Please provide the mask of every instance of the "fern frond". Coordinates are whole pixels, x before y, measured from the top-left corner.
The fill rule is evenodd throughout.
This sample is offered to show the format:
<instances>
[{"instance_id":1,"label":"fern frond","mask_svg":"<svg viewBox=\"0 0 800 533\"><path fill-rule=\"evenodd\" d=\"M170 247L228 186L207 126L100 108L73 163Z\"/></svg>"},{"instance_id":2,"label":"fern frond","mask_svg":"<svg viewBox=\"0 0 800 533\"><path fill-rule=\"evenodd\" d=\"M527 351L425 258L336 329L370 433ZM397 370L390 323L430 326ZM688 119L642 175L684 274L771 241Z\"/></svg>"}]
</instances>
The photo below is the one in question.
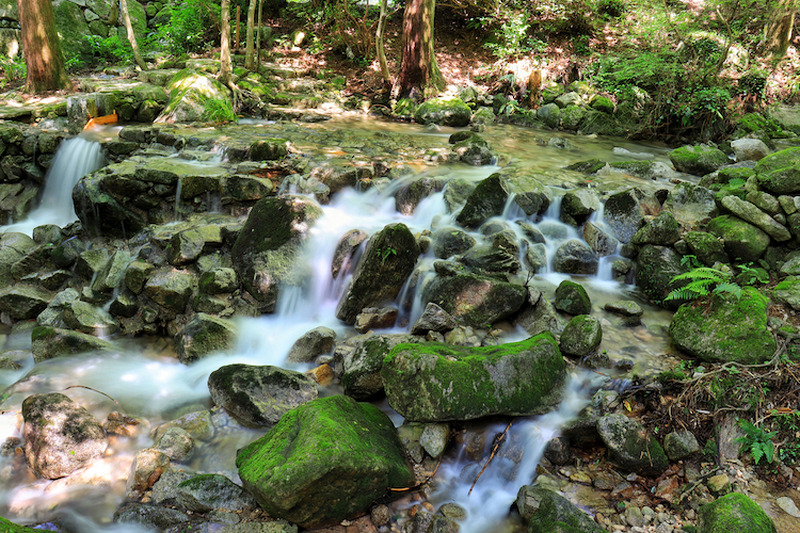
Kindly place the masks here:
<instances>
[{"instance_id":1,"label":"fern frond","mask_svg":"<svg viewBox=\"0 0 800 533\"><path fill-rule=\"evenodd\" d=\"M689 290L685 288L677 289L670 292L664 299L664 301L683 300L691 300L696 298L700 296L696 292Z\"/></svg>"},{"instance_id":2,"label":"fern frond","mask_svg":"<svg viewBox=\"0 0 800 533\"><path fill-rule=\"evenodd\" d=\"M728 282L724 282L717 285L713 292L715 294L724 293L728 293L733 295L737 300L741 298L742 292L742 288L737 284Z\"/></svg>"},{"instance_id":3,"label":"fern frond","mask_svg":"<svg viewBox=\"0 0 800 533\"><path fill-rule=\"evenodd\" d=\"M719 283L728 280L731 275L720 270L709 267L698 267L684 273L676 275L673 279L673 281L687 280L701 280L701 279L713 281Z\"/></svg>"}]
</instances>

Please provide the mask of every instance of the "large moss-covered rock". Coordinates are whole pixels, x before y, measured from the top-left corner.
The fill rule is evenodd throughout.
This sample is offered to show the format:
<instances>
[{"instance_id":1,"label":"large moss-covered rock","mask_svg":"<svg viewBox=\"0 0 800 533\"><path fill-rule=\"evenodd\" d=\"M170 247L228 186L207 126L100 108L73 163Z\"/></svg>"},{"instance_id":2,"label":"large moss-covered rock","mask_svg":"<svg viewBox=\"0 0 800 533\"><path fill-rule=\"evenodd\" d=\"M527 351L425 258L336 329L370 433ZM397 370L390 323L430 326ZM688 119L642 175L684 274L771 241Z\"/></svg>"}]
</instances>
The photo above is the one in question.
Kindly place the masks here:
<instances>
[{"instance_id":1,"label":"large moss-covered rock","mask_svg":"<svg viewBox=\"0 0 800 533\"><path fill-rule=\"evenodd\" d=\"M712 266L718 262L726 263L730 260L725 252L723 241L718 236L706 232L692 231L685 234L683 238L694 256L695 255L699 261L708 266Z\"/></svg>"},{"instance_id":2,"label":"large moss-covered rock","mask_svg":"<svg viewBox=\"0 0 800 533\"><path fill-rule=\"evenodd\" d=\"M37 529L21 526L11 522L1 517L0 518L0 531L3 531L5 533L37 533L41 531L40 529Z\"/></svg>"},{"instance_id":3,"label":"large moss-covered rock","mask_svg":"<svg viewBox=\"0 0 800 533\"><path fill-rule=\"evenodd\" d=\"M731 258L744 262L753 262L760 258L770 243L770 236L757 227L737 217L729 215L722 215L711 220L708 225L708 231L722 239L724 244L724 249Z\"/></svg>"},{"instance_id":4,"label":"large moss-covered rock","mask_svg":"<svg viewBox=\"0 0 800 533\"><path fill-rule=\"evenodd\" d=\"M565 193L562 199L560 214L561 221L574 226L580 226L595 212L600 209L601 206L598 194L593 189L587 188L578 188Z\"/></svg>"},{"instance_id":5,"label":"large moss-covered rock","mask_svg":"<svg viewBox=\"0 0 800 533\"><path fill-rule=\"evenodd\" d=\"M674 277L687 271L687 267L682 264L680 255L671 248L646 244L640 251L636 261L637 268L636 283L643 293L654 302L670 309L676 309L680 302L664 302L664 298L673 290L680 286L672 281Z\"/></svg>"},{"instance_id":6,"label":"large moss-covered rock","mask_svg":"<svg viewBox=\"0 0 800 533\"><path fill-rule=\"evenodd\" d=\"M756 176L760 185L765 189L776 194L787 194L792 195L800 193L800 147L794 147L779 151L761 159L755 167Z\"/></svg>"},{"instance_id":7,"label":"large moss-covered rock","mask_svg":"<svg viewBox=\"0 0 800 533\"><path fill-rule=\"evenodd\" d=\"M728 533L734 531L742 533L776 533L776 528L773 522L760 506L743 494L733 492L699 508L698 516L698 533Z\"/></svg>"},{"instance_id":8,"label":"large moss-covered rock","mask_svg":"<svg viewBox=\"0 0 800 533\"><path fill-rule=\"evenodd\" d=\"M381 372L389 404L407 419L417 421L467 420L495 414L524 415L544 412L559 400L565 376L566 366L553 336L548 332L519 342L487 347L460 347L437 343L405 343L394 347L384 360Z\"/></svg>"},{"instance_id":9,"label":"large moss-covered rock","mask_svg":"<svg viewBox=\"0 0 800 533\"><path fill-rule=\"evenodd\" d=\"M292 409L317 398L318 394L316 384L313 379L301 373L272 366L257 366L241 364L230 364L222 367L210 374L208 381L209 391L215 404L222 407L234 418L242 424L250 428L270 427L279 421L284 414Z\"/></svg>"},{"instance_id":10,"label":"large moss-covered rock","mask_svg":"<svg viewBox=\"0 0 800 533\"><path fill-rule=\"evenodd\" d=\"M800 310L800 277L796 276L789 276L777 284L773 290L773 297L775 301L785 304L796 310Z\"/></svg>"},{"instance_id":11,"label":"large moss-covered rock","mask_svg":"<svg viewBox=\"0 0 800 533\"><path fill-rule=\"evenodd\" d=\"M676 170L700 176L713 172L730 161L727 155L719 149L705 145L687 146L677 148L670 152L669 156Z\"/></svg>"},{"instance_id":12,"label":"large moss-covered rock","mask_svg":"<svg viewBox=\"0 0 800 533\"><path fill-rule=\"evenodd\" d=\"M669 330L673 342L679 349L704 361L717 362L734 362L746 364L755 364L770 360L777 348L776 341L767 326L767 308L770 301L753 287L746 287L739 299L732 295L714 295L705 305L683 304L673 316Z\"/></svg>"},{"instance_id":13,"label":"large moss-covered rock","mask_svg":"<svg viewBox=\"0 0 800 533\"><path fill-rule=\"evenodd\" d=\"M424 124L437 124L446 126L461 127L469 125L471 117L471 110L464 102L457 98L432 98L419 105L414 113L414 118L416 122Z\"/></svg>"},{"instance_id":14,"label":"large moss-covered rock","mask_svg":"<svg viewBox=\"0 0 800 533\"><path fill-rule=\"evenodd\" d=\"M476 228L492 217L503 213L509 196L508 187L504 179L499 173L495 173L480 182L471 193L457 218L458 223L467 228Z\"/></svg>"},{"instance_id":15,"label":"large moss-covered rock","mask_svg":"<svg viewBox=\"0 0 800 533\"><path fill-rule=\"evenodd\" d=\"M189 69L184 69L174 76L167 87L170 97L169 102L161 115L157 118L156 122L177 123L203 120L211 122L227 122L236 120L236 116L233 110L229 89L212 77Z\"/></svg>"},{"instance_id":16,"label":"large moss-covered rock","mask_svg":"<svg viewBox=\"0 0 800 533\"><path fill-rule=\"evenodd\" d=\"M270 311L277 301L279 284L299 285L305 279L306 271L302 268L297 268L296 261L301 251L301 245L311 226L322 214L320 207L311 200L305 197L286 195L287 196L265 198L256 203L250 213L231 250L231 254L234 266L245 288Z\"/></svg>"},{"instance_id":17,"label":"large moss-covered rock","mask_svg":"<svg viewBox=\"0 0 800 533\"><path fill-rule=\"evenodd\" d=\"M601 417L597 422L597 430L608 451L610 459L621 467L629 471L648 476L657 476L663 472L668 465L668 459L662 447L654 437L650 436L639 422L620 414L611 414Z\"/></svg>"},{"instance_id":18,"label":"large moss-covered rock","mask_svg":"<svg viewBox=\"0 0 800 533\"><path fill-rule=\"evenodd\" d=\"M517 506L524 518L529 518L527 533L606 533L592 518L565 498L556 493L542 487L534 486L525 486L520 489L517 501Z\"/></svg>"},{"instance_id":19,"label":"large moss-covered rock","mask_svg":"<svg viewBox=\"0 0 800 533\"><path fill-rule=\"evenodd\" d=\"M22 414L25 425L24 429L26 462L37 476L48 479L56 479L67 475L101 457L109 444L104 429L88 410L73 403L69 397L59 393L30 395L22 402Z\"/></svg>"},{"instance_id":20,"label":"large moss-covered rock","mask_svg":"<svg viewBox=\"0 0 800 533\"><path fill-rule=\"evenodd\" d=\"M378 307L395 299L413 270L419 255L419 247L414 236L405 224L393 222L371 237L358 264L355 269L352 280L337 306L336 317L350 324L354 323L357 315L366 307Z\"/></svg>"},{"instance_id":21,"label":"large moss-covered rock","mask_svg":"<svg viewBox=\"0 0 800 533\"><path fill-rule=\"evenodd\" d=\"M332 396L309 402L286 413L277 425L261 438L239 451L236 462L244 488L255 497L263 509L273 517L286 519L305 528L315 528L339 522L364 511L390 488L408 487L414 483L414 476L407 463L395 429L389 418L373 405L357 402L345 396Z\"/></svg>"},{"instance_id":22,"label":"large moss-covered rock","mask_svg":"<svg viewBox=\"0 0 800 533\"><path fill-rule=\"evenodd\" d=\"M631 239L631 243L640 245L649 244L665 246L670 246L680 239L680 228L672 213L665 211L660 214L645 225Z\"/></svg>"},{"instance_id":23,"label":"large moss-covered rock","mask_svg":"<svg viewBox=\"0 0 800 533\"><path fill-rule=\"evenodd\" d=\"M491 278L472 274L460 274L450 277L438 277L424 289L423 299L426 303L433 302L452 315L470 325L477 327L485 327L498 321L513 316L521 307L525 300L527 293L525 287Z\"/></svg>"}]
</instances>

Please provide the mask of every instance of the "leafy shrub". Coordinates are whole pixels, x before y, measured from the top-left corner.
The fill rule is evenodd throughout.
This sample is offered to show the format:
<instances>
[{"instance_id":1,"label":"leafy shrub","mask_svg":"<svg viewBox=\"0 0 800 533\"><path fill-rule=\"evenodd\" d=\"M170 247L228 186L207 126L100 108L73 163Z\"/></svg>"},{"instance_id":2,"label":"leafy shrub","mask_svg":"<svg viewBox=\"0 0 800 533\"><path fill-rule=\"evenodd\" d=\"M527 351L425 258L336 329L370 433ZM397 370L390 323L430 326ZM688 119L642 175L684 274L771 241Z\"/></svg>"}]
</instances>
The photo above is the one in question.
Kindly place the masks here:
<instances>
[{"instance_id":1,"label":"leafy shrub","mask_svg":"<svg viewBox=\"0 0 800 533\"><path fill-rule=\"evenodd\" d=\"M736 442L741 444L741 452L748 452L757 466L763 457L769 463L773 462L774 458L774 445L772 438L777 435L777 431L767 432L762 428L757 427L753 423L740 418L738 426L744 431L745 435L736 439Z\"/></svg>"},{"instance_id":2,"label":"leafy shrub","mask_svg":"<svg viewBox=\"0 0 800 533\"><path fill-rule=\"evenodd\" d=\"M218 33L217 22L220 18L220 7L211 0L180 0L171 7L170 22L158 28L157 32L153 36L153 40L175 56L185 53L199 53L209 50L218 40Z\"/></svg>"},{"instance_id":3,"label":"leafy shrub","mask_svg":"<svg viewBox=\"0 0 800 533\"><path fill-rule=\"evenodd\" d=\"M19 54L13 58L9 58L3 54L0 54L0 67L4 74L4 79L0 79L0 87L4 87L7 80L8 81L14 81L25 78L27 74L27 69L22 54Z\"/></svg>"},{"instance_id":4,"label":"leafy shrub","mask_svg":"<svg viewBox=\"0 0 800 533\"><path fill-rule=\"evenodd\" d=\"M105 38L95 35L83 36L88 44L88 48L92 58L91 62L95 65L100 65L111 62L117 63L130 64L134 64L134 56L132 48L128 40L120 37L118 33L114 32L111 36Z\"/></svg>"}]
</instances>

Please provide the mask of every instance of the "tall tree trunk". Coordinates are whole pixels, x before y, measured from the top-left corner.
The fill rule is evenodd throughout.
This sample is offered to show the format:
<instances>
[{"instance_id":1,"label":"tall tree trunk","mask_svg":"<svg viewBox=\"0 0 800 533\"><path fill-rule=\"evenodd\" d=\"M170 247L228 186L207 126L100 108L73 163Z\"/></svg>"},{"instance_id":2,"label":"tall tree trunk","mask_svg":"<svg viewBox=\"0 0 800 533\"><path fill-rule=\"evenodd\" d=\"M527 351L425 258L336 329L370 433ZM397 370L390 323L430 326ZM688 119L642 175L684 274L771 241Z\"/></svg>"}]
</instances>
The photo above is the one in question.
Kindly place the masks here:
<instances>
[{"instance_id":1,"label":"tall tree trunk","mask_svg":"<svg viewBox=\"0 0 800 533\"><path fill-rule=\"evenodd\" d=\"M28 92L37 93L46 91L71 88L71 83L67 74L54 21L54 13L51 0L17 0L19 18L22 36L23 51L27 69L26 88Z\"/></svg>"},{"instance_id":2,"label":"tall tree trunk","mask_svg":"<svg viewBox=\"0 0 800 533\"><path fill-rule=\"evenodd\" d=\"M384 41L385 25L387 14L387 6L388 0L381 0L381 9L376 34L376 53L379 63L382 77L386 86L391 86L391 78L388 69L385 53Z\"/></svg>"},{"instance_id":3,"label":"tall tree trunk","mask_svg":"<svg viewBox=\"0 0 800 533\"><path fill-rule=\"evenodd\" d=\"M218 80L225 85L229 85L232 81L232 68L230 46L230 36L231 32L230 23L230 0L221 0L221 55L220 70Z\"/></svg>"},{"instance_id":4,"label":"tall tree trunk","mask_svg":"<svg viewBox=\"0 0 800 533\"><path fill-rule=\"evenodd\" d=\"M255 56L253 44L254 36L255 14L257 0L250 0L248 10L246 32L246 49L245 68L252 71L255 66Z\"/></svg>"},{"instance_id":5,"label":"tall tree trunk","mask_svg":"<svg viewBox=\"0 0 800 533\"><path fill-rule=\"evenodd\" d=\"M127 3L127 0L120 0L120 9L126 29L128 39L131 45L133 52L135 61L142 70L147 70L147 66L140 52L129 14Z\"/></svg>"},{"instance_id":6,"label":"tall tree trunk","mask_svg":"<svg viewBox=\"0 0 800 533\"><path fill-rule=\"evenodd\" d=\"M765 49L771 52L773 59L781 59L787 52L793 30L795 16L798 9L798 0L777 0L772 7L769 18L764 31L764 43Z\"/></svg>"},{"instance_id":7,"label":"tall tree trunk","mask_svg":"<svg viewBox=\"0 0 800 533\"><path fill-rule=\"evenodd\" d=\"M236 10L236 20L235 43L235 49L239 49L241 47L240 36L241 12L241 6L237 5Z\"/></svg>"},{"instance_id":8,"label":"tall tree trunk","mask_svg":"<svg viewBox=\"0 0 800 533\"><path fill-rule=\"evenodd\" d=\"M444 81L435 59L433 37L435 0L407 0L404 14L403 27L403 48L401 68L398 80L400 97L413 97L420 93L424 94L440 90L444 87Z\"/></svg>"}]
</instances>

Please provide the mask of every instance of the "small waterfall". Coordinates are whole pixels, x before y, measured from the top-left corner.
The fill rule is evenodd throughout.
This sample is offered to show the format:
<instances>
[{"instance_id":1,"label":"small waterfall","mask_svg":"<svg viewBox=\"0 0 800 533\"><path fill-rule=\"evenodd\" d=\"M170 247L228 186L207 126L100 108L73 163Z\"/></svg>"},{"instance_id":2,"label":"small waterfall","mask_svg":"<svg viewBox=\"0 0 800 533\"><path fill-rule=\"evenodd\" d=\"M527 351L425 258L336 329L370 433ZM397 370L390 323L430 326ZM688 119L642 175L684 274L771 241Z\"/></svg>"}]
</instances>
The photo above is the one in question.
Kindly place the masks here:
<instances>
[{"instance_id":1,"label":"small waterfall","mask_svg":"<svg viewBox=\"0 0 800 533\"><path fill-rule=\"evenodd\" d=\"M91 141L79 136L62 142L46 175L44 189L38 207L31 212L25 220L0 228L0 231L13 231L26 233L30 235L35 227L45 224L54 224L62 227L78 219L74 209L72 195L72 190L81 178L103 166L106 162L98 142Z\"/></svg>"},{"instance_id":2,"label":"small waterfall","mask_svg":"<svg viewBox=\"0 0 800 533\"><path fill-rule=\"evenodd\" d=\"M560 429L576 417L587 404L601 377L583 371L568 378L562 402L557 409L539 417L515 421L507 432L504 447L523 451L519 460L503 456L503 447L475 482L481 466L464 457L442 465L436 479L440 484L439 489L431 499L437 503L455 502L467 511L467 517L460 525L461 533L484 533L503 530L500 525L516 498L519 488L535 481L536 470L548 441L558 436ZM486 430L491 434L500 434L506 426L501 424ZM483 461L485 465L489 457L488 452Z\"/></svg>"}]
</instances>

